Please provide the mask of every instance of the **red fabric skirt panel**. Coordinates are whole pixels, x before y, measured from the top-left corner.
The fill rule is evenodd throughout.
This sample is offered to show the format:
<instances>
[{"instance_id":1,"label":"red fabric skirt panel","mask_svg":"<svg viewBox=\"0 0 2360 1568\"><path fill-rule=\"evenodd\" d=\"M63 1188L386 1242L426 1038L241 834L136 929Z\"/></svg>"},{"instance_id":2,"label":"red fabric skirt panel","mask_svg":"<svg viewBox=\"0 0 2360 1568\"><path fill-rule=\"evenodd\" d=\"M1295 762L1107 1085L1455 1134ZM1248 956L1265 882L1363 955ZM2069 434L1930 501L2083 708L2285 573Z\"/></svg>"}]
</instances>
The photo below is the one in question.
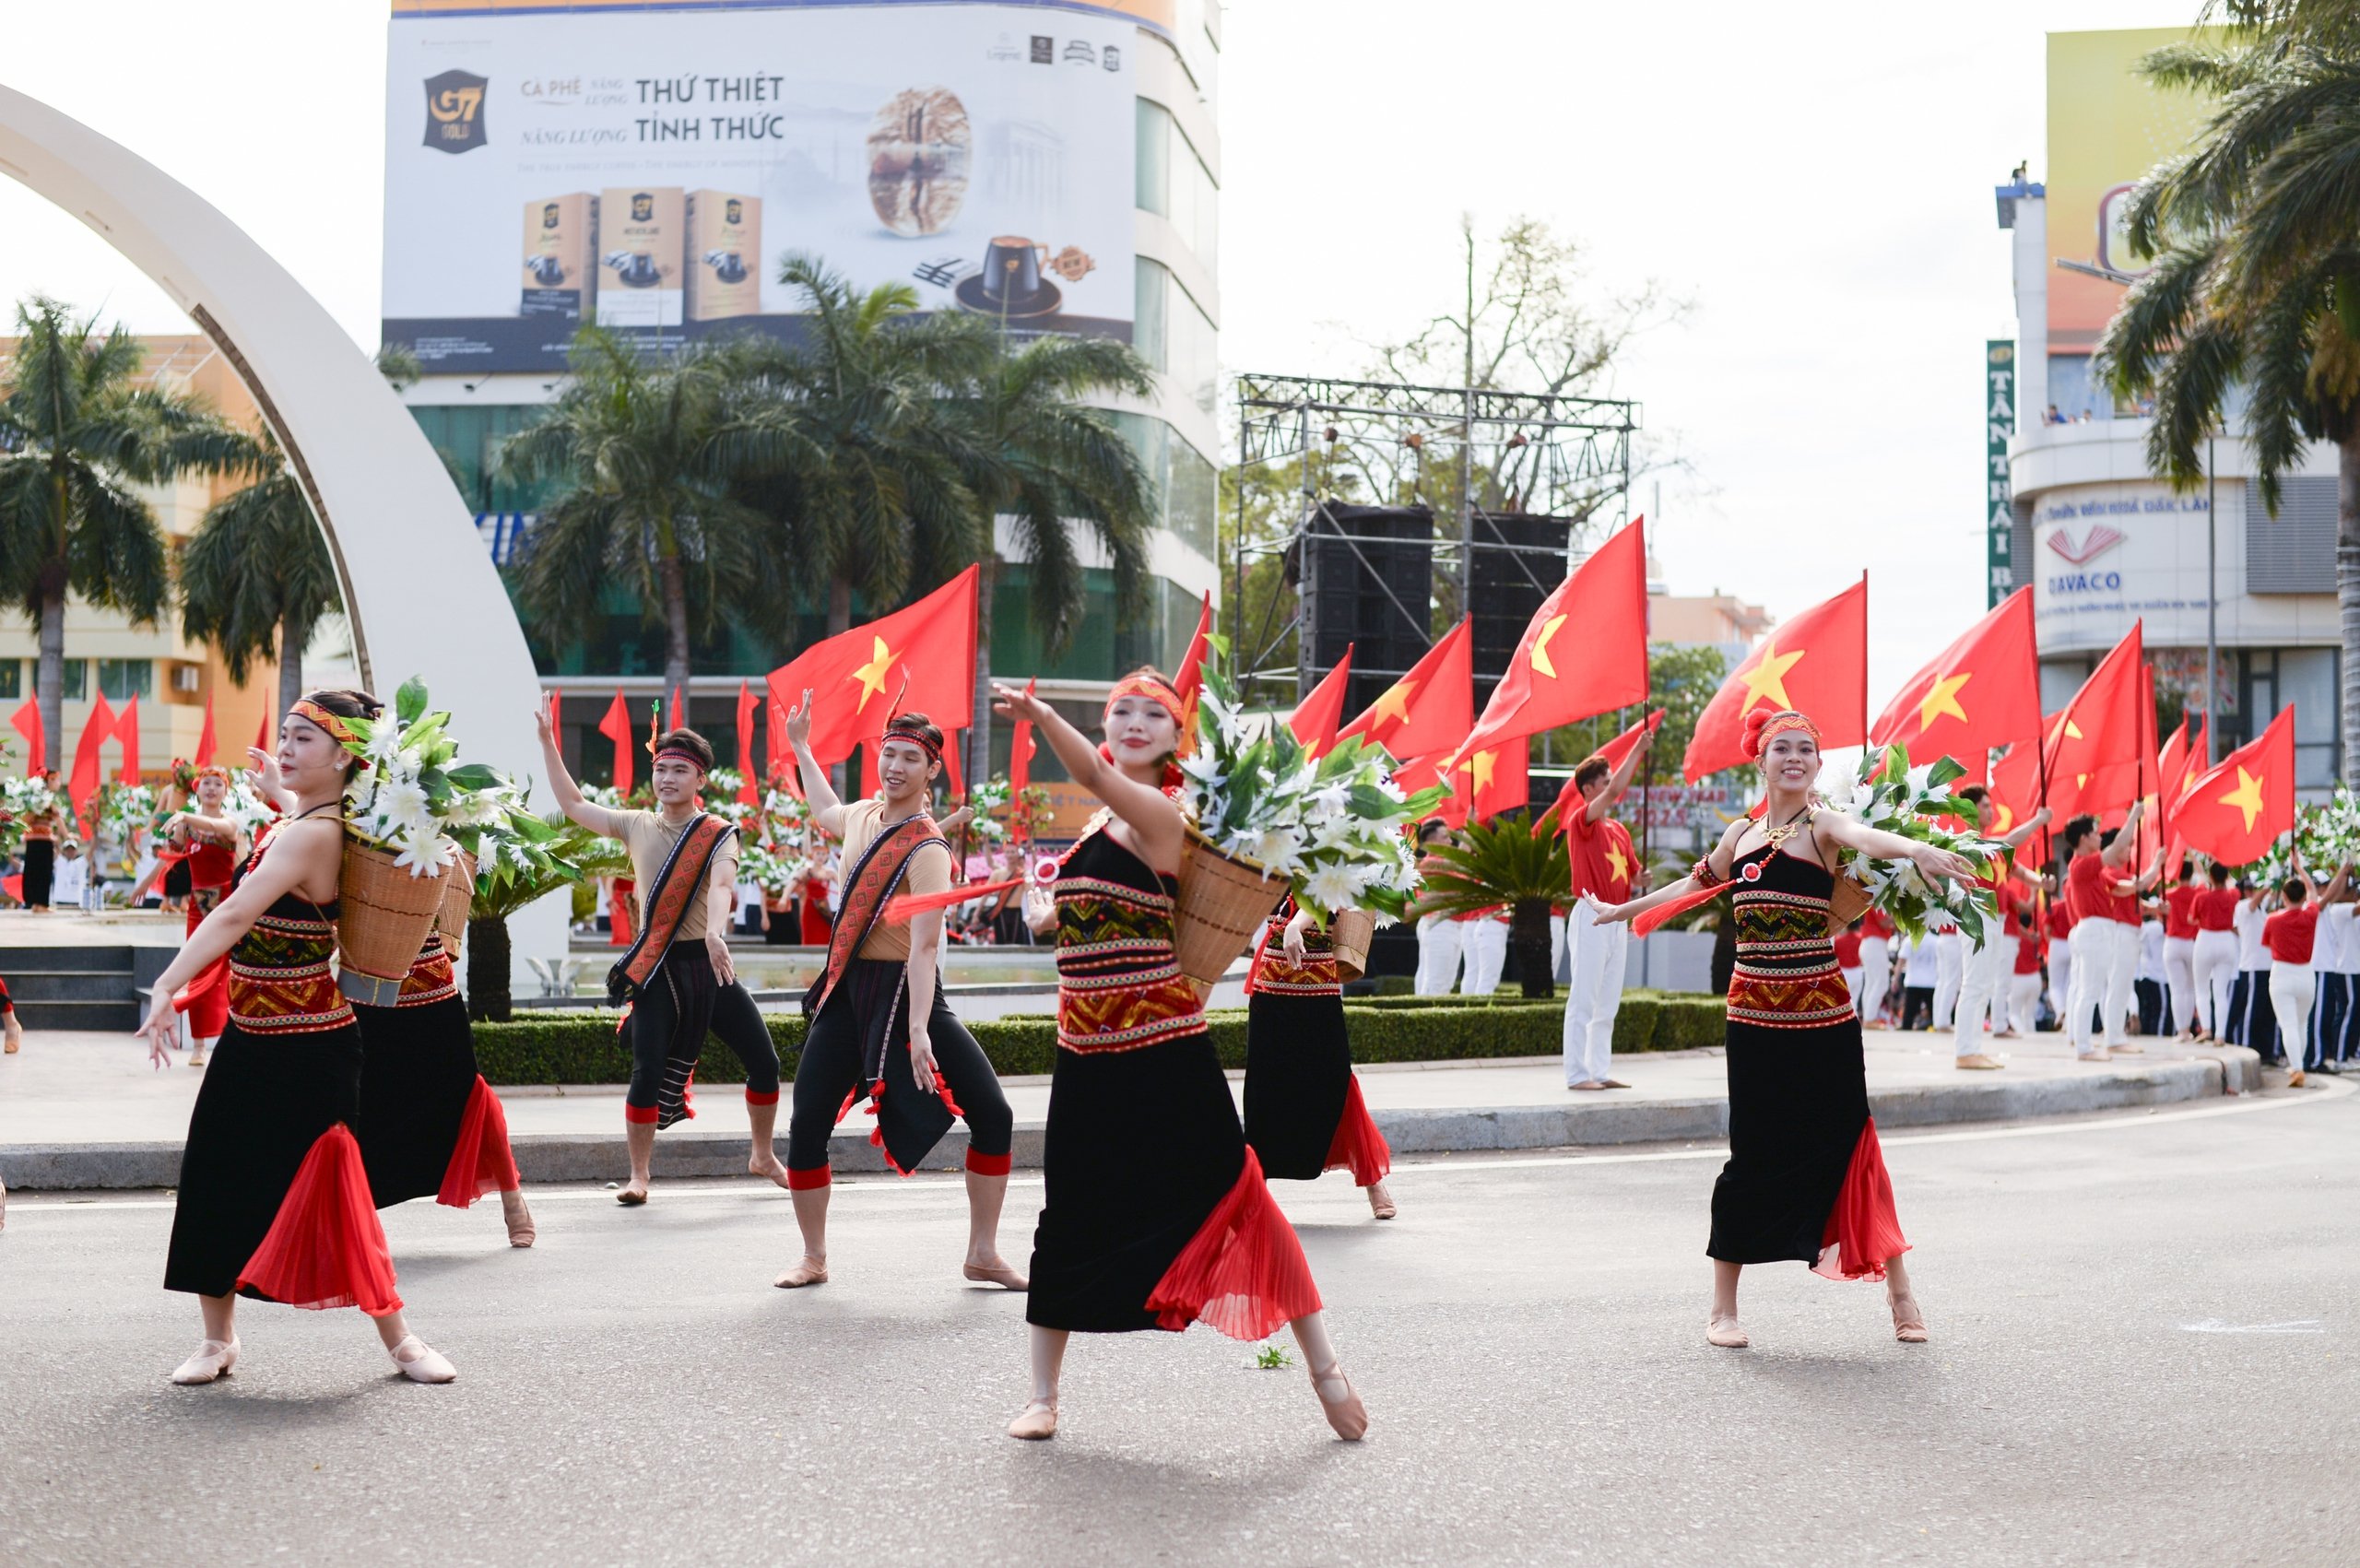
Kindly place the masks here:
<instances>
[{"instance_id":1,"label":"red fabric skirt panel","mask_svg":"<svg viewBox=\"0 0 2360 1568\"><path fill-rule=\"evenodd\" d=\"M1389 1173L1390 1154L1389 1146L1367 1111L1356 1074L1349 1081L1344 1110L1337 1125L1333 1142L1326 1159L1326 1169L1350 1168L1355 1186L1367 1187L1383 1181Z\"/></svg>"},{"instance_id":2,"label":"red fabric skirt panel","mask_svg":"<svg viewBox=\"0 0 2360 1568\"><path fill-rule=\"evenodd\" d=\"M300 1308L318 1310L358 1305L367 1315L381 1316L402 1309L393 1261L371 1194L359 1145L348 1126L339 1123L322 1135L305 1158L260 1246L241 1271L238 1286Z\"/></svg>"},{"instance_id":3,"label":"red fabric skirt panel","mask_svg":"<svg viewBox=\"0 0 2360 1568\"><path fill-rule=\"evenodd\" d=\"M1842 1185L1828 1216L1823 1238L1823 1252L1812 1270L1831 1279L1883 1279L1886 1261L1910 1249L1898 1222L1894 1189L1882 1156L1872 1117L1861 1129Z\"/></svg>"},{"instance_id":4,"label":"red fabric skirt panel","mask_svg":"<svg viewBox=\"0 0 2360 1568\"><path fill-rule=\"evenodd\" d=\"M1268 1189L1258 1159L1248 1147L1236 1184L1168 1268L1145 1304L1163 1329L1179 1330L1199 1320L1234 1339L1252 1341L1267 1338L1291 1320L1321 1310L1322 1303L1298 1237Z\"/></svg>"},{"instance_id":5,"label":"red fabric skirt panel","mask_svg":"<svg viewBox=\"0 0 2360 1568\"><path fill-rule=\"evenodd\" d=\"M513 1154L503 1105L478 1073L463 1114L458 1135L436 1202L463 1209L490 1192L515 1190L522 1183Z\"/></svg>"}]
</instances>

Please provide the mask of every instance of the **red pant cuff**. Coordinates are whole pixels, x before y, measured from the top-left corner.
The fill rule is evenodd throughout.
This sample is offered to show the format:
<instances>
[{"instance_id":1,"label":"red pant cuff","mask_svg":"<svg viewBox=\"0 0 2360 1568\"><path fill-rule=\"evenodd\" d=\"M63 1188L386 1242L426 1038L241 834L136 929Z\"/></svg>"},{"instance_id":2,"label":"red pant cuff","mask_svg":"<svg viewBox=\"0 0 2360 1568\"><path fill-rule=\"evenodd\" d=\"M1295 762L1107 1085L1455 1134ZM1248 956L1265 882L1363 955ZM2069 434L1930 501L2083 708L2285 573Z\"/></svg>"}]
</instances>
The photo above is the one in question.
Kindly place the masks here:
<instances>
[{"instance_id":1,"label":"red pant cuff","mask_svg":"<svg viewBox=\"0 0 2360 1568\"><path fill-rule=\"evenodd\" d=\"M790 1190L813 1190L828 1186L832 1181L832 1168L823 1165L815 1169L800 1170L790 1167L788 1171L788 1184Z\"/></svg>"},{"instance_id":2,"label":"red pant cuff","mask_svg":"<svg viewBox=\"0 0 2360 1568\"><path fill-rule=\"evenodd\" d=\"M745 1093L746 1102L750 1105L774 1105L779 1102L781 1096L780 1091L759 1092L749 1089Z\"/></svg>"},{"instance_id":3,"label":"red pant cuff","mask_svg":"<svg viewBox=\"0 0 2360 1568\"><path fill-rule=\"evenodd\" d=\"M970 1148L965 1158L965 1169L974 1173L990 1176L1008 1176L1012 1170L1012 1153L988 1154L981 1153Z\"/></svg>"},{"instance_id":4,"label":"red pant cuff","mask_svg":"<svg viewBox=\"0 0 2360 1568\"><path fill-rule=\"evenodd\" d=\"M659 1108L655 1106L637 1106L627 1102L624 1108L627 1124L637 1124L653 1125L658 1122L660 1114Z\"/></svg>"}]
</instances>

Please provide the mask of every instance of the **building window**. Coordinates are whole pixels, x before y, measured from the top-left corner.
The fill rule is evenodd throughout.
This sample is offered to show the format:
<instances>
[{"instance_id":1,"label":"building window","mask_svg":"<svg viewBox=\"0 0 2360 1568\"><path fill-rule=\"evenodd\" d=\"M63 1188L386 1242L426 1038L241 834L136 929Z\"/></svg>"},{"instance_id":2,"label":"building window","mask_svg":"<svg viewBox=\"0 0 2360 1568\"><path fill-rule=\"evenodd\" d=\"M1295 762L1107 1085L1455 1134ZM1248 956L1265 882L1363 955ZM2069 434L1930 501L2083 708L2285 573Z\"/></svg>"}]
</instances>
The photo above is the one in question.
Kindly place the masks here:
<instances>
[{"instance_id":1,"label":"building window","mask_svg":"<svg viewBox=\"0 0 2360 1568\"><path fill-rule=\"evenodd\" d=\"M1108 416L1116 430L1135 450L1157 491L1155 521L1210 562L1216 558L1217 472L1214 466L1162 420L1152 416L1116 411Z\"/></svg>"},{"instance_id":2,"label":"building window","mask_svg":"<svg viewBox=\"0 0 2360 1568\"><path fill-rule=\"evenodd\" d=\"M1210 275L1217 269L1218 187L1194 147L1165 107L1145 99L1137 100L1136 206L1166 218Z\"/></svg>"},{"instance_id":3,"label":"building window","mask_svg":"<svg viewBox=\"0 0 2360 1568\"><path fill-rule=\"evenodd\" d=\"M151 660L101 659L98 660L100 691L108 701L118 704L134 697L152 698L154 664Z\"/></svg>"},{"instance_id":4,"label":"building window","mask_svg":"<svg viewBox=\"0 0 2360 1568\"><path fill-rule=\"evenodd\" d=\"M62 663L61 696L64 701L76 701L88 700L87 660L68 659Z\"/></svg>"},{"instance_id":5,"label":"building window","mask_svg":"<svg viewBox=\"0 0 2360 1568\"><path fill-rule=\"evenodd\" d=\"M16 659L0 660L0 700L19 701L24 697L23 661Z\"/></svg>"},{"instance_id":6,"label":"building window","mask_svg":"<svg viewBox=\"0 0 2360 1568\"><path fill-rule=\"evenodd\" d=\"M1135 312L1134 346L1150 365L1168 377L1174 390L1211 416L1215 409L1218 376L1218 336L1209 317L1163 265L1141 256L1136 260L1137 303Z\"/></svg>"}]
</instances>

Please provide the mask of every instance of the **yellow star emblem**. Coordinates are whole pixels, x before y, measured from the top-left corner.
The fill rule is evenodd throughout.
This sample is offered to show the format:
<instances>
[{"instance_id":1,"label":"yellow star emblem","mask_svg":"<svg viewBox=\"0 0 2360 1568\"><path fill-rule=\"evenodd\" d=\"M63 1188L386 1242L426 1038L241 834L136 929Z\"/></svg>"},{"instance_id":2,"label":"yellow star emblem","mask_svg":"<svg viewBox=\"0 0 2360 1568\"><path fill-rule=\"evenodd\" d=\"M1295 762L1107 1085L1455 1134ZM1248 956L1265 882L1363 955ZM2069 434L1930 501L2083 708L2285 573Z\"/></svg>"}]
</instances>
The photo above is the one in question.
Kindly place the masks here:
<instances>
[{"instance_id":1,"label":"yellow star emblem","mask_svg":"<svg viewBox=\"0 0 2360 1568\"><path fill-rule=\"evenodd\" d=\"M1921 732L1929 727L1936 718L1947 715L1953 716L1964 723L1968 717L1958 701L1958 692L1973 678L1970 672L1938 678L1930 690L1919 704Z\"/></svg>"},{"instance_id":2,"label":"yellow star emblem","mask_svg":"<svg viewBox=\"0 0 2360 1568\"><path fill-rule=\"evenodd\" d=\"M2083 738L2083 734L2073 721L2070 711L2059 716L2058 724L2052 725L2048 740L2053 744L2062 735L2067 737L2077 739Z\"/></svg>"},{"instance_id":3,"label":"yellow star emblem","mask_svg":"<svg viewBox=\"0 0 2360 1568\"><path fill-rule=\"evenodd\" d=\"M862 689L857 711L863 711L872 696L881 693L888 673L900 655L891 652L882 636L873 636L872 656L870 662L854 671L854 678L861 683Z\"/></svg>"},{"instance_id":4,"label":"yellow star emblem","mask_svg":"<svg viewBox=\"0 0 2360 1568\"><path fill-rule=\"evenodd\" d=\"M1373 731L1387 720L1405 725L1410 721L1409 705L1419 683L1416 679L1404 678L1386 690L1371 707L1369 728Z\"/></svg>"},{"instance_id":5,"label":"yellow star emblem","mask_svg":"<svg viewBox=\"0 0 2360 1568\"><path fill-rule=\"evenodd\" d=\"M1606 858L1612 870L1615 880L1620 881L1626 879L1628 876L1629 864L1619 844L1610 843L1606 852Z\"/></svg>"},{"instance_id":6,"label":"yellow star emblem","mask_svg":"<svg viewBox=\"0 0 2360 1568\"><path fill-rule=\"evenodd\" d=\"M1806 654L1807 649L1783 654L1778 653L1774 637L1767 643L1752 666L1740 671L1738 677L1748 691L1748 700L1740 710L1741 713L1766 701L1773 701L1782 711L1792 707L1784 685L1784 678Z\"/></svg>"},{"instance_id":7,"label":"yellow star emblem","mask_svg":"<svg viewBox=\"0 0 2360 1568\"><path fill-rule=\"evenodd\" d=\"M2262 793L2263 778L2250 774L2241 763L2236 769L2237 784L2234 789L2219 797L2219 803L2237 808L2243 813L2245 829L2249 832L2265 806Z\"/></svg>"},{"instance_id":8,"label":"yellow star emblem","mask_svg":"<svg viewBox=\"0 0 2360 1568\"><path fill-rule=\"evenodd\" d=\"M1498 753L1494 750L1478 750L1471 760L1470 765L1473 789L1479 791L1488 787L1492 783Z\"/></svg>"},{"instance_id":9,"label":"yellow star emblem","mask_svg":"<svg viewBox=\"0 0 2360 1568\"><path fill-rule=\"evenodd\" d=\"M1534 643L1529 656L1530 667L1553 679L1558 677L1549 654L1549 643L1569 618L1564 613L1547 619Z\"/></svg>"}]
</instances>

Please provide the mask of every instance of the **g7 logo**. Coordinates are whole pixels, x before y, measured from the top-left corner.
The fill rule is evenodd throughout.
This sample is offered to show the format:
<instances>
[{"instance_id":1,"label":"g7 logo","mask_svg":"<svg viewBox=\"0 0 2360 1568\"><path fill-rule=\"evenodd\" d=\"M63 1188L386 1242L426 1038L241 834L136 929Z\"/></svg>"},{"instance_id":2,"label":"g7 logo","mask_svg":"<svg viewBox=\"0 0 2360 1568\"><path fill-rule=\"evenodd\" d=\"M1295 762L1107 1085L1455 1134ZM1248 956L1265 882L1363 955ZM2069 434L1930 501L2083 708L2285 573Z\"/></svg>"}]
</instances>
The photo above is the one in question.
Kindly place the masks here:
<instances>
[{"instance_id":1,"label":"g7 logo","mask_svg":"<svg viewBox=\"0 0 2360 1568\"><path fill-rule=\"evenodd\" d=\"M426 147L455 155L486 145L485 100L488 78L454 69L439 74L424 82L428 114L423 142Z\"/></svg>"}]
</instances>

